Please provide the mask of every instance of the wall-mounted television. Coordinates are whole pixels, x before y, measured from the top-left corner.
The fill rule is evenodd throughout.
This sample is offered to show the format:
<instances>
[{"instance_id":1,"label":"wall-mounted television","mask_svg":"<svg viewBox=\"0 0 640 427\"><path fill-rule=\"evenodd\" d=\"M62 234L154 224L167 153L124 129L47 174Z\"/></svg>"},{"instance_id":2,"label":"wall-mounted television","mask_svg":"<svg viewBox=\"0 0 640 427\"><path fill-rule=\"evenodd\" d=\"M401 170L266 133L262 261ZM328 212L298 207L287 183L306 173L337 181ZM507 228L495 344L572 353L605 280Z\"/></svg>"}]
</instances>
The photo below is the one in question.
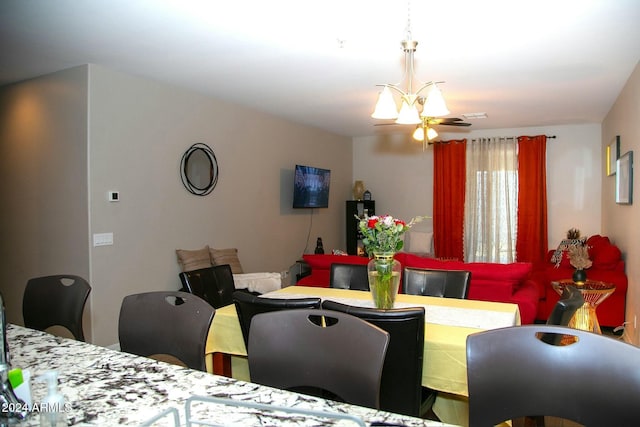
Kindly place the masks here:
<instances>
[{"instance_id":1,"label":"wall-mounted television","mask_svg":"<svg viewBox=\"0 0 640 427\"><path fill-rule=\"evenodd\" d=\"M301 165L295 165L294 183L293 208L328 208L329 200L330 178L331 170Z\"/></svg>"}]
</instances>

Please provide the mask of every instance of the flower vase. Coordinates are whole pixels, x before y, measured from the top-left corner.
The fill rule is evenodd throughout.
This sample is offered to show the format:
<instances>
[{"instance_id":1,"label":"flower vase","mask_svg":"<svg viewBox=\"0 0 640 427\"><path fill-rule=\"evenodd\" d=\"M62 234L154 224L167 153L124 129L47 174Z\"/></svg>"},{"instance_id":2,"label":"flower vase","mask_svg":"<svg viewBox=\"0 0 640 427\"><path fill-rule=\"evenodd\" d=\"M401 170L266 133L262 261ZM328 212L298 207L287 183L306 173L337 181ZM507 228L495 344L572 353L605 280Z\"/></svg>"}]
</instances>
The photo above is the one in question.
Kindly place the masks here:
<instances>
[{"instance_id":1,"label":"flower vase","mask_svg":"<svg viewBox=\"0 0 640 427\"><path fill-rule=\"evenodd\" d=\"M584 269L576 269L573 274L572 279L575 283L579 284L583 284L586 280L587 279L586 272Z\"/></svg>"},{"instance_id":2,"label":"flower vase","mask_svg":"<svg viewBox=\"0 0 640 427\"><path fill-rule=\"evenodd\" d=\"M395 260L393 252L374 252L373 257L367 264L369 285L375 307L379 309L392 309L398 292L401 273L401 265L399 261Z\"/></svg>"}]
</instances>

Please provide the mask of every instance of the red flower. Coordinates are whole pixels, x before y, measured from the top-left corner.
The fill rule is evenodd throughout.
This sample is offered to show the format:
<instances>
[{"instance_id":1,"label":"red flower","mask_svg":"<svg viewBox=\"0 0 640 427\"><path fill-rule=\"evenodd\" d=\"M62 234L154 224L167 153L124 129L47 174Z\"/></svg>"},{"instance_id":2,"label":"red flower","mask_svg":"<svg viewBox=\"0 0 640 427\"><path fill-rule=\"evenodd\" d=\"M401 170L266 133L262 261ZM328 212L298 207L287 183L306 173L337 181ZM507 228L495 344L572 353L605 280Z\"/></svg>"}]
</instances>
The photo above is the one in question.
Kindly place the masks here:
<instances>
[{"instance_id":1,"label":"red flower","mask_svg":"<svg viewBox=\"0 0 640 427\"><path fill-rule=\"evenodd\" d=\"M369 219L367 225L368 228L375 228L376 224L377 224L378 220L377 218L373 219Z\"/></svg>"},{"instance_id":2,"label":"red flower","mask_svg":"<svg viewBox=\"0 0 640 427\"><path fill-rule=\"evenodd\" d=\"M402 225L403 227L407 224L404 221L396 219L395 221L394 221L396 225Z\"/></svg>"}]
</instances>

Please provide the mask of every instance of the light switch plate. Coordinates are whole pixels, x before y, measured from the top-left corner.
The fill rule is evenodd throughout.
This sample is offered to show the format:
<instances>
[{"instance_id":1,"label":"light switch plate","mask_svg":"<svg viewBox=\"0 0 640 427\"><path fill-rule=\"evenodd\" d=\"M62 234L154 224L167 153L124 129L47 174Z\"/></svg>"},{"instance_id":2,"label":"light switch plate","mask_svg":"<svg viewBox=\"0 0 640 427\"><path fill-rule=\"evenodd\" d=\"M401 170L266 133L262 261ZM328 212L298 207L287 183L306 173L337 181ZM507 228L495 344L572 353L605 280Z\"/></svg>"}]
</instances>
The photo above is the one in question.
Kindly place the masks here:
<instances>
[{"instance_id":1,"label":"light switch plate","mask_svg":"<svg viewBox=\"0 0 640 427\"><path fill-rule=\"evenodd\" d=\"M115 191L111 190L113 191L108 191L108 201L113 202L117 202L120 200L118 191Z\"/></svg>"},{"instance_id":2,"label":"light switch plate","mask_svg":"<svg viewBox=\"0 0 640 427\"><path fill-rule=\"evenodd\" d=\"M98 246L113 245L113 233L95 233L97 234L93 234L93 246L96 247Z\"/></svg>"}]
</instances>

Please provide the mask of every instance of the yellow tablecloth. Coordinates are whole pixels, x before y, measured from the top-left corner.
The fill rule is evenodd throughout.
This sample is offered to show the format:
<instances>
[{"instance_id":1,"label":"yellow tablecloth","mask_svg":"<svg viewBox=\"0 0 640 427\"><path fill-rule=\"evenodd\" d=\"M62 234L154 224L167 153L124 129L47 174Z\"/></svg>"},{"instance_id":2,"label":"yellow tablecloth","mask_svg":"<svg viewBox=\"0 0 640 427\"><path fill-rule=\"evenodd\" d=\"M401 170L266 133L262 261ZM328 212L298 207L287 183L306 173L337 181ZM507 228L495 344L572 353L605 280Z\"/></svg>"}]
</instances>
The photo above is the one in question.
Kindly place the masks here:
<instances>
[{"instance_id":1,"label":"yellow tablecloth","mask_svg":"<svg viewBox=\"0 0 640 427\"><path fill-rule=\"evenodd\" d=\"M520 325L520 314L517 304L499 303L469 300L429 297L399 294L396 301L396 306L425 306L427 320L425 327L424 360L422 385L440 391L433 410L442 421L454 424L465 425L468 418L466 397L468 394L466 376L466 338L469 334L483 330L516 325ZM233 304L216 310L206 346L208 364L207 369L212 372L211 354L217 352L246 357L246 350L235 308ZM372 299L368 292L326 288L291 286L268 294L275 297L315 296L340 301L361 300L365 306ZM248 380L246 362L235 360L233 366L233 377ZM447 320L447 313L455 316Z\"/></svg>"}]
</instances>

